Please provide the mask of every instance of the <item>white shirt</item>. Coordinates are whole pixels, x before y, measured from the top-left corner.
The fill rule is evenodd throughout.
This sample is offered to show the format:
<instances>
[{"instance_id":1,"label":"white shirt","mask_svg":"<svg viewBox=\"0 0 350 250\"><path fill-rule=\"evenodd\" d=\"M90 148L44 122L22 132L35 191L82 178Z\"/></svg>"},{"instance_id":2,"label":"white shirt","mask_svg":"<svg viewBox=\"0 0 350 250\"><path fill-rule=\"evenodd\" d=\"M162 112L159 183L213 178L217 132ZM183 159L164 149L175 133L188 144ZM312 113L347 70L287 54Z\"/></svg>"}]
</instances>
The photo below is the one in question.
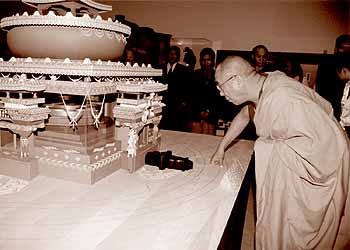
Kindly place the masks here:
<instances>
[{"instance_id":1,"label":"white shirt","mask_svg":"<svg viewBox=\"0 0 350 250\"><path fill-rule=\"evenodd\" d=\"M174 70L176 66L177 63L174 63L172 66L169 62L167 65L167 74L168 74Z\"/></svg>"},{"instance_id":2,"label":"white shirt","mask_svg":"<svg viewBox=\"0 0 350 250\"><path fill-rule=\"evenodd\" d=\"M344 88L343 95L341 101L341 115L340 119L341 119L340 123L343 128L347 126L350 126L350 99L349 95L350 85L350 81L348 81L345 86Z\"/></svg>"}]
</instances>

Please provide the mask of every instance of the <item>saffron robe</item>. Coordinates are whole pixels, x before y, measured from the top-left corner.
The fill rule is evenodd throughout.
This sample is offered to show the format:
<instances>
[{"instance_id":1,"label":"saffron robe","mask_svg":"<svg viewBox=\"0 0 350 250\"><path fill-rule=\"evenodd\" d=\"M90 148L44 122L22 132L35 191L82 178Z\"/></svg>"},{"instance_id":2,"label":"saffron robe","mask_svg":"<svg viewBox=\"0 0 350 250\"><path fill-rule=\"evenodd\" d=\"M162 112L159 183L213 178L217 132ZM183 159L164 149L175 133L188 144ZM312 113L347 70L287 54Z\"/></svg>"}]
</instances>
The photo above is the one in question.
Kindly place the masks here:
<instances>
[{"instance_id":1,"label":"saffron robe","mask_svg":"<svg viewBox=\"0 0 350 250\"><path fill-rule=\"evenodd\" d=\"M257 219L256 230L256 250L280 250L284 249L293 250L319 249L330 250L334 245L343 213L349 185L349 145L346 135L334 117L331 105L314 91L281 73L277 71L269 74L263 86L262 93L257 106L254 121L259 138L255 143Z\"/></svg>"}]
</instances>

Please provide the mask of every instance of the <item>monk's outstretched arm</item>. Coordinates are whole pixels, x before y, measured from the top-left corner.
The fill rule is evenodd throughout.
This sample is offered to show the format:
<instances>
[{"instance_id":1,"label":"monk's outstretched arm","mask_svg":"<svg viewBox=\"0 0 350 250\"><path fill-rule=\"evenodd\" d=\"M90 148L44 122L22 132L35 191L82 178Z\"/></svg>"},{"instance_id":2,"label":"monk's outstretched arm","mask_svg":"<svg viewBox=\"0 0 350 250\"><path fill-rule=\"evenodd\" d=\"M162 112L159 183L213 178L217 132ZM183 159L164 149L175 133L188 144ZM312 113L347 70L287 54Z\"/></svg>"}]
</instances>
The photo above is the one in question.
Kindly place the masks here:
<instances>
[{"instance_id":1,"label":"monk's outstretched arm","mask_svg":"<svg viewBox=\"0 0 350 250\"><path fill-rule=\"evenodd\" d=\"M221 166L223 165L224 153L227 146L242 132L249 122L250 121L249 112L249 105L245 105L240 111L234 118L226 134L221 142L217 148L215 153L214 154L211 158L210 162L215 164L219 164Z\"/></svg>"}]
</instances>

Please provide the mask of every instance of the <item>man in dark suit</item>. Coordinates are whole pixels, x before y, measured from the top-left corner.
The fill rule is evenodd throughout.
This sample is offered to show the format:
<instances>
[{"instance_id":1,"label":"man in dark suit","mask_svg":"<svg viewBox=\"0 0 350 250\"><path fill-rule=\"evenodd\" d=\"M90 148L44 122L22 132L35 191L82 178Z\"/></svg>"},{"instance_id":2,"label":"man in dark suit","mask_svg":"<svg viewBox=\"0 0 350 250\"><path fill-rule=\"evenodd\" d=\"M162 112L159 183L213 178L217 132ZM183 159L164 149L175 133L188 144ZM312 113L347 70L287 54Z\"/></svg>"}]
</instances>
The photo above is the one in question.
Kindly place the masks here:
<instances>
[{"instance_id":1,"label":"man in dark suit","mask_svg":"<svg viewBox=\"0 0 350 250\"><path fill-rule=\"evenodd\" d=\"M341 109L341 101L343 93L344 84L338 76L336 69L336 64L335 60L339 55L348 56L350 61L350 34L344 34L339 36L336 40L335 50L333 59L325 61L318 66L317 74L316 79L316 91L323 97L331 103L334 112L334 116L340 121Z\"/></svg>"},{"instance_id":2,"label":"man in dark suit","mask_svg":"<svg viewBox=\"0 0 350 250\"><path fill-rule=\"evenodd\" d=\"M350 136L350 84L350 61L348 56L344 55L338 55L336 59L336 68L337 74L339 78L343 83L344 89L343 87L343 92L341 100L341 110L340 123L344 130L347 132L348 136Z\"/></svg>"},{"instance_id":3,"label":"man in dark suit","mask_svg":"<svg viewBox=\"0 0 350 250\"><path fill-rule=\"evenodd\" d=\"M184 131L188 131L188 120L191 115L190 108L190 96L188 95L191 78L191 71L185 66L179 62L180 58L180 48L176 46L171 46L169 51L168 58L168 62L162 66L163 73L162 80L163 83L168 85L168 89L164 96L164 101L166 105L165 109L163 113L163 119L160 125L161 128L173 130Z\"/></svg>"}]
</instances>

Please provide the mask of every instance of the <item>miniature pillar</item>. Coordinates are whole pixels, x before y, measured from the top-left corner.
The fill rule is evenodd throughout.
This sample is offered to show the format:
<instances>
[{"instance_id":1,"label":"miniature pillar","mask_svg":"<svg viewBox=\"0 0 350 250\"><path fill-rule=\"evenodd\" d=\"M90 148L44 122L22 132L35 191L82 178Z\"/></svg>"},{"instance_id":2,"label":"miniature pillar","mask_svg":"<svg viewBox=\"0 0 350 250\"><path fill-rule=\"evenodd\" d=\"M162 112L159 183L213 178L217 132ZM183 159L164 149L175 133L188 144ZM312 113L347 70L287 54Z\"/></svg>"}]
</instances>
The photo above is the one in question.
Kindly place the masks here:
<instances>
[{"instance_id":1,"label":"miniature pillar","mask_svg":"<svg viewBox=\"0 0 350 250\"><path fill-rule=\"evenodd\" d=\"M16 138L17 136L14 132L13 135L13 143L14 151L18 150L17 149L17 145Z\"/></svg>"}]
</instances>

